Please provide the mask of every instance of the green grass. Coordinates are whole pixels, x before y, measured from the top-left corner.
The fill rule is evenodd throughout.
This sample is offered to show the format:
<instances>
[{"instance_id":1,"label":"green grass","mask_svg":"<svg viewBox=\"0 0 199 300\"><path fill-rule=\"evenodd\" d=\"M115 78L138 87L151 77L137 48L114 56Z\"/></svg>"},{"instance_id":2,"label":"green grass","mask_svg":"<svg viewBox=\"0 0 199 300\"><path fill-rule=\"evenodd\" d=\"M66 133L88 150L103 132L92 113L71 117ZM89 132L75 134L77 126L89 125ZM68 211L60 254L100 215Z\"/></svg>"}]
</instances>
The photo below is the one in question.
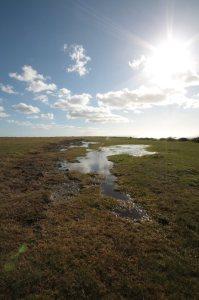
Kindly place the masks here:
<instances>
[{"instance_id":1,"label":"green grass","mask_svg":"<svg viewBox=\"0 0 199 300\"><path fill-rule=\"evenodd\" d=\"M57 163L61 158L73 161L80 155L85 155L85 148L75 148L65 152L58 152L59 145L68 144L69 138L0 139L1 177L1 198L0 209L1 231L1 263L2 271L0 277L2 299L169 299L197 299L198 290L197 279L198 214L199 144L191 142L167 141L121 138L97 138L87 138L100 143L90 147L95 148L102 146L118 144L149 144L150 150L158 152L152 156L138 157L123 155L109 157L114 163L113 172L118 176L118 184L121 190L130 194L134 200L147 210L151 221L137 223L115 216L111 211L118 205L117 200L101 196L99 186L93 185L94 176L80 174L76 172L67 174L57 170ZM80 192L72 198L52 201L51 194L60 190L60 186L66 182L70 184L73 180L80 186Z\"/></svg>"}]
</instances>

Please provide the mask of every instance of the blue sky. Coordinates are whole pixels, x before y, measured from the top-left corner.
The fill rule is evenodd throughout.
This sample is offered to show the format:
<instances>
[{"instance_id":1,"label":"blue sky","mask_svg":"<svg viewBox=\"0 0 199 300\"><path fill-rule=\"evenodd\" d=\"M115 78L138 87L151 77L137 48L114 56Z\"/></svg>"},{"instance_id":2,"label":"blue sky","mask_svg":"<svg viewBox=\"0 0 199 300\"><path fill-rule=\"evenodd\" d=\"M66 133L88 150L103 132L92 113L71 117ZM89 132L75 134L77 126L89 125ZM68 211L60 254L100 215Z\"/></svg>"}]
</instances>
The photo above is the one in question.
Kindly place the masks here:
<instances>
[{"instance_id":1,"label":"blue sky","mask_svg":"<svg viewBox=\"0 0 199 300\"><path fill-rule=\"evenodd\" d=\"M128 0L91 1L43 0L39 1L27 0L2 0L0 12L0 136L45 136L68 135L116 135L141 136L195 136L199 134L199 76L198 55L199 38L198 33L199 23L198 18L199 4L197 0L186 1L182 0L171 1L161 0L138 1Z\"/></svg>"}]
</instances>

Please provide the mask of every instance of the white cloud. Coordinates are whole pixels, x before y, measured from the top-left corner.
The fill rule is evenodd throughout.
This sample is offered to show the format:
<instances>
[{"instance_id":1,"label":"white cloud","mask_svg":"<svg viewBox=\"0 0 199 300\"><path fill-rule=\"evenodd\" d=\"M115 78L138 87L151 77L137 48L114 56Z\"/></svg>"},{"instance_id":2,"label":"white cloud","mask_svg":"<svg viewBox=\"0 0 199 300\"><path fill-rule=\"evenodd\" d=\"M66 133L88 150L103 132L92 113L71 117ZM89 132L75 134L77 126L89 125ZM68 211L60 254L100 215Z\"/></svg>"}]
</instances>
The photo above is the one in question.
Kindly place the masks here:
<instances>
[{"instance_id":1,"label":"white cloud","mask_svg":"<svg viewBox=\"0 0 199 300\"><path fill-rule=\"evenodd\" d=\"M54 107L57 108L64 110L70 109L71 107L76 106L78 105L83 106L87 105L92 97L91 95L86 93L80 94L71 95L71 94L70 90L66 89L61 89L59 92L58 97L60 100L54 104Z\"/></svg>"},{"instance_id":2,"label":"white cloud","mask_svg":"<svg viewBox=\"0 0 199 300\"><path fill-rule=\"evenodd\" d=\"M16 94L16 92L15 92L13 87L10 85L6 85L0 84L0 90L3 92L10 94Z\"/></svg>"},{"instance_id":3,"label":"white cloud","mask_svg":"<svg viewBox=\"0 0 199 300\"><path fill-rule=\"evenodd\" d=\"M39 119L41 117L38 115L29 115L25 117L28 119Z\"/></svg>"},{"instance_id":4,"label":"white cloud","mask_svg":"<svg viewBox=\"0 0 199 300\"><path fill-rule=\"evenodd\" d=\"M33 124L32 122L28 121L22 121L16 120L10 119L12 120L8 120L6 121L10 124L14 124L18 126L22 126L31 127L33 129L50 129L51 124Z\"/></svg>"},{"instance_id":5,"label":"white cloud","mask_svg":"<svg viewBox=\"0 0 199 300\"><path fill-rule=\"evenodd\" d=\"M52 113L42 113L39 115L29 115L25 118L30 119L38 119L49 120L53 120L54 118L54 114Z\"/></svg>"},{"instance_id":6,"label":"white cloud","mask_svg":"<svg viewBox=\"0 0 199 300\"><path fill-rule=\"evenodd\" d=\"M65 125L61 124L57 124L51 123L53 124L48 124L38 123L40 124L36 124L32 125L32 128L35 129L47 130L60 129L58 130L62 129L66 129L75 128L74 126Z\"/></svg>"},{"instance_id":7,"label":"white cloud","mask_svg":"<svg viewBox=\"0 0 199 300\"><path fill-rule=\"evenodd\" d=\"M143 107L147 107L151 104L153 104L165 100L167 96L168 95L161 90L162 89L156 88L151 88L141 87L138 89L133 90L125 89L117 91L112 91L102 94L98 93L96 96L99 101L99 105L109 106L110 107L118 109L123 108L130 109L134 109Z\"/></svg>"},{"instance_id":8,"label":"white cloud","mask_svg":"<svg viewBox=\"0 0 199 300\"><path fill-rule=\"evenodd\" d=\"M70 97L71 91L65 88L63 88L59 90L59 92L58 97L61 98L66 98Z\"/></svg>"},{"instance_id":9,"label":"white cloud","mask_svg":"<svg viewBox=\"0 0 199 300\"><path fill-rule=\"evenodd\" d=\"M5 118L9 116L5 111L3 106L0 106L0 118Z\"/></svg>"},{"instance_id":10,"label":"white cloud","mask_svg":"<svg viewBox=\"0 0 199 300\"><path fill-rule=\"evenodd\" d=\"M35 97L34 96L34 100L36 100L40 101L44 103L48 103L48 96L46 95L39 95Z\"/></svg>"},{"instance_id":11,"label":"white cloud","mask_svg":"<svg viewBox=\"0 0 199 300\"><path fill-rule=\"evenodd\" d=\"M34 129L46 130L50 130L55 126L52 124L44 124L40 123L42 124L38 124L32 125L33 130Z\"/></svg>"},{"instance_id":12,"label":"white cloud","mask_svg":"<svg viewBox=\"0 0 199 300\"><path fill-rule=\"evenodd\" d=\"M197 72L191 71L190 70L181 74L178 74L178 75L177 79L182 81L183 82L183 86L189 88L187 87L195 86L199 86L199 74Z\"/></svg>"},{"instance_id":13,"label":"white cloud","mask_svg":"<svg viewBox=\"0 0 199 300\"><path fill-rule=\"evenodd\" d=\"M89 68L88 70L87 64L91 59L90 57L86 55L86 52L82 45L73 45L70 47L69 54L71 59L74 63L66 69L68 73L69 72L75 72L79 74L81 76L83 76L89 73ZM65 48L65 52L66 50L68 48Z\"/></svg>"},{"instance_id":14,"label":"white cloud","mask_svg":"<svg viewBox=\"0 0 199 300\"><path fill-rule=\"evenodd\" d=\"M20 81L29 82L31 82L35 80L45 80L44 76L40 74L35 70L31 67L33 66L24 65L22 68L22 72L23 71L21 75L16 73L11 73L8 75L12 78L16 79Z\"/></svg>"},{"instance_id":15,"label":"white cloud","mask_svg":"<svg viewBox=\"0 0 199 300\"><path fill-rule=\"evenodd\" d=\"M45 113L47 114L42 114L40 115L42 119L51 120L55 119L54 118L54 114L52 113Z\"/></svg>"},{"instance_id":16,"label":"white cloud","mask_svg":"<svg viewBox=\"0 0 199 300\"><path fill-rule=\"evenodd\" d=\"M27 87L26 90L27 90L34 93L45 92L53 91L56 90L56 85L53 83L46 83L47 78L46 78L41 74L40 74L35 70L31 67L33 66L24 65L22 68L22 74L12 73L9 74L10 77L20 81L22 81L27 83Z\"/></svg>"},{"instance_id":17,"label":"white cloud","mask_svg":"<svg viewBox=\"0 0 199 300\"><path fill-rule=\"evenodd\" d=\"M133 70L140 70L139 78L139 82L144 83L136 89L131 90L127 88L122 90L114 91L110 91L106 93L99 93L95 96L97 97L99 106L104 106L116 109L138 110L156 105L170 105L175 104L185 108L192 107L196 108L198 105L197 100L186 96L189 88L193 86L199 86L199 74L196 70L194 64L188 63L188 56L187 60L183 61L183 55L171 51L167 54L166 50L161 53L150 56L141 55L138 59L134 59L129 65ZM177 61L173 60L175 56ZM177 59L179 54L179 59Z\"/></svg>"},{"instance_id":18,"label":"white cloud","mask_svg":"<svg viewBox=\"0 0 199 300\"><path fill-rule=\"evenodd\" d=\"M188 97L186 94L186 90L176 88L168 88L162 89L158 87L148 87L142 86L137 89L133 90L125 89L117 91L112 91L102 94L97 93L96 97L98 101L99 106L106 107L110 109L114 109L126 111L134 111L134 113L141 113L143 109L149 108L153 106L157 106L176 105L180 106L184 108L199 108L199 102L197 97Z\"/></svg>"},{"instance_id":19,"label":"white cloud","mask_svg":"<svg viewBox=\"0 0 199 300\"><path fill-rule=\"evenodd\" d=\"M34 93L38 93L47 91L51 90L49 91L54 91L56 89L56 85L54 83L48 84L43 81L39 80L35 81L33 81L28 85L27 90Z\"/></svg>"},{"instance_id":20,"label":"white cloud","mask_svg":"<svg viewBox=\"0 0 199 300\"><path fill-rule=\"evenodd\" d=\"M8 120L6 121L10 124L14 124L20 126L30 126L33 124L31 122L27 121L22 121L16 120L10 119L12 120Z\"/></svg>"},{"instance_id":21,"label":"white cloud","mask_svg":"<svg viewBox=\"0 0 199 300\"><path fill-rule=\"evenodd\" d=\"M174 51L174 55L176 55L175 60L172 56L172 52L167 55L166 51L154 57L147 56L141 55L139 59L135 59L131 62L129 62L129 66L134 70L139 70L143 78L145 85L153 85L163 89L174 89L182 92L186 89L192 86L199 86L199 74L195 68L196 66L190 61L184 57L180 53L180 49L178 54L175 54L175 48ZM185 61L183 66L183 57ZM179 56L179 59L176 58Z\"/></svg>"},{"instance_id":22,"label":"white cloud","mask_svg":"<svg viewBox=\"0 0 199 300\"><path fill-rule=\"evenodd\" d=\"M63 46L63 51L66 52L68 48L68 46L69 45L65 44Z\"/></svg>"},{"instance_id":23,"label":"white cloud","mask_svg":"<svg viewBox=\"0 0 199 300\"><path fill-rule=\"evenodd\" d=\"M146 61L146 57L143 55L141 55L141 57L137 59L134 59L131 63L129 60L129 65L132 69L136 70L144 66L144 65Z\"/></svg>"},{"instance_id":24,"label":"white cloud","mask_svg":"<svg viewBox=\"0 0 199 300\"><path fill-rule=\"evenodd\" d=\"M51 124L37 123L35 124L29 121L22 121L10 119L6 121L10 124L14 124L18 126L25 126L34 129L46 130L57 129L67 129L78 128L78 127L67 125L61 124L49 123Z\"/></svg>"},{"instance_id":25,"label":"white cloud","mask_svg":"<svg viewBox=\"0 0 199 300\"><path fill-rule=\"evenodd\" d=\"M150 107L153 105L168 105L177 104L183 107L190 107L188 106L196 107L197 103L192 99L186 96L188 93L188 89L193 86L199 87L199 74L197 71L197 66L191 57L187 47L171 40L153 50L149 56L140 55L142 56L129 62L129 66L134 70L139 70L139 75L138 79L143 85L134 90L125 89L123 90L112 92L112 91L102 94L96 94L100 105L105 105L117 108L125 108L129 109Z\"/></svg>"},{"instance_id":26,"label":"white cloud","mask_svg":"<svg viewBox=\"0 0 199 300\"><path fill-rule=\"evenodd\" d=\"M13 105L13 108L16 110L25 114L30 114L39 113L40 111L38 107L33 107L35 106L28 105L24 103L18 103L20 104Z\"/></svg>"},{"instance_id":27,"label":"white cloud","mask_svg":"<svg viewBox=\"0 0 199 300\"><path fill-rule=\"evenodd\" d=\"M73 105L87 105L92 97L90 94L82 93L84 94L77 94L70 97L70 104Z\"/></svg>"},{"instance_id":28,"label":"white cloud","mask_svg":"<svg viewBox=\"0 0 199 300\"><path fill-rule=\"evenodd\" d=\"M71 119L83 118L84 119L88 122L101 123L121 123L128 122L128 120L127 118L120 115L114 114L108 109L103 107L86 106L82 107L80 106L78 107L73 107L73 109L70 109L67 115L68 118Z\"/></svg>"},{"instance_id":29,"label":"white cloud","mask_svg":"<svg viewBox=\"0 0 199 300\"><path fill-rule=\"evenodd\" d=\"M47 92L46 90L46 94L51 96L55 96L55 93L52 91L48 90Z\"/></svg>"},{"instance_id":30,"label":"white cloud","mask_svg":"<svg viewBox=\"0 0 199 300\"><path fill-rule=\"evenodd\" d=\"M128 122L128 119L122 116L114 114L106 107L98 107L90 105L89 104L90 101L92 97L90 94L86 94L86 93L81 94L71 95L70 91L66 89L66 90L61 89L60 98L58 101L54 103L53 107L56 108L60 109L64 111L68 111L67 116L69 119L73 119L82 118L89 122L99 122L103 123L112 122Z\"/></svg>"}]
</instances>

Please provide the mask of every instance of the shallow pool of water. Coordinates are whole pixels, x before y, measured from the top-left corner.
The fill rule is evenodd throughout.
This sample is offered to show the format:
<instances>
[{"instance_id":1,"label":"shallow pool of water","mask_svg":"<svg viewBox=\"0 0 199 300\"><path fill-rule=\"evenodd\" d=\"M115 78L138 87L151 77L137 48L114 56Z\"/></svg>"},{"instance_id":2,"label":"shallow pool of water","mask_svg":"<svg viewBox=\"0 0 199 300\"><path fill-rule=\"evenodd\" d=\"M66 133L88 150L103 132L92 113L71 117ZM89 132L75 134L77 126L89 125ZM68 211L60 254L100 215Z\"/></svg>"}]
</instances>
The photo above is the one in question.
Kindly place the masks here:
<instances>
[{"instance_id":1,"label":"shallow pool of water","mask_svg":"<svg viewBox=\"0 0 199 300\"><path fill-rule=\"evenodd\" d=\"M103 175L106 177L110 175L110 169L112 168L113 164L112 162L108 160L108 156L115 155L123 154L127 154L133 156L139 156L155 154L153 152L149 152L146 148L149 146L145 145L117 145L115 146L103 147L98 150L91 150L87 152L86 156L80 157L77 158L77 162L75 162L71 163L66 161L63 163L63 168L68 169L74 171L78 171L82 173L94 173L98 174ZM69 148L71 147L70 145Z\"/></svg>"},{"instance_id":2,"label":"shallow pool of water","mask_svg":"<svg viewBox=\"0 0 199 300\"><path fill-rule=\"evenodd\" d=\"M78 171L78 172L87 174L90 173L95 173L101 175L103 175L103 179L100 186L103 195L112 197L121 200L127 201L132 200L130 196L117 190L116 180L117 178L111 173L111 169L114 163L108 160L108 156L114 155L127 154L133 156L137 156L150 155L155 153L147 150L148 145L114 145L116 146L103 147L98 150L89 150L86 155L87 156L77 158L77 162L73 162L73 163L65 161L61 163L61 169L64 170ZM147 216L146 212L139 207L135 205L133 210L131 210L131 214L133 219L140 219ZM89 146L89 142L86 145L87 148Z\"/></svg>"},{"instance_id":3,"label":"shallow pool of water","mask_svg":"<svg viewBox=\"0 0 199 300\"><path fill-rule=\"evenodd\" d=\"M80 148L78 147L83 148L88 148L91 146L89 145L96 144L99 142L94 142L80 141L82 142L72 143L67 147L61 147L60 151L62 152L66 151L71 148Z\"/></svg>"}]
</instances>

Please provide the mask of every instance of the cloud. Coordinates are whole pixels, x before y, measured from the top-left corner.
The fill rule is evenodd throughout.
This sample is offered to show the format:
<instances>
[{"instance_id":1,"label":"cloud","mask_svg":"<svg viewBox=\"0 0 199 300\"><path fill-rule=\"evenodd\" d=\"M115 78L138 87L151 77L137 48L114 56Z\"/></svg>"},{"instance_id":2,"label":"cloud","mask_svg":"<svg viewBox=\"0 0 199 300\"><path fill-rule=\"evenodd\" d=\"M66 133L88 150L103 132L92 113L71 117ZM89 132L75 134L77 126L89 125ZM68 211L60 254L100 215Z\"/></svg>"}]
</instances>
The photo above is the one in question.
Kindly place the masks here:
<instances>
[{"instance_id":1,"label":"cloud","mask_svg":"<svg viewBox=\"0 0 199 300\"><path fill-rule=\"evenodd\" d=\"M133 90L125 89L117 91L112 91L102 94L97 94L96 97L98 100L98 105L104 107L111 109L130 111L134 111L134 113L141 113L143 109L146 109L155 106L177 105L182 107L186 109L187 108L199 108L199 102L197 98L193 96L191 97L187 97L186 90L175 88L168 88L162 89L158 87L148 87L142 86L137 89Z\"/></svg>"},{"instance_id":2,"label":"cloud","mask_svg":"<svg viewBox=\"0 0 199 300\"><path fill-rule=\"evenodd\" d=\"M86 120L87 122L102 123L125 123L129 121L127 118L120 115L114 114L108 109L107 108L90 106L86 106L84 107L76 107L70 110L69 111L67 115L68 119L73 119L82 118Z\"/></svg>"},{"instance_id":3,"label":"cloud","mask_svg":"<svg viewBox=\"0 0 199 300\"><path fill-rule=\"evenodd\" d=\"M188 71L181 74L178 74L178 78L177 79L182 81L184 86L185 87L187 88L193 86L199 86L199 74L196 72L188 70Z\"/></svg>"},{"instance_id":4,"label":"cloud","mask_svg":"<svg viewBox=\"0 0 199 300\"><path fill-rule=\"evenodd\" d=\"M56 89L56 85L54 83L48 84L43 81L39 80L31 82L28 86L27 89L27 90L34 93L38 93L46 91L54 91Z\"/></svg>"},{"instance_id":5,"label":"cloud","mask_svg":"<svg viewBox=\"0 0 199 300\"><path fill-rule=\"evenodd\" d=\"M48 96L46 95L39 95L35 97L34 96L34 100L37 100L42 102L43 103L48 103Z\"/></svg>"},{"instance_id":6,"label":"cloud","mask_svg":"<svg viewBox=\"0 0 199 300\"><path fill-rule=\"evenodd\" d=\"M131 68L135 70L139 69L143 67L146 61L146 57L144 55L140 55L142 56L138 59L134 59L131 63L129 60L129 65Z\"/></svg>"},{"instance_id":7,"label":"cloud","mask_svg":"<svg viewBox=\"0 0 199 300\"><path fill-rule=\"evenodd\" d=\"M3 92L10 94L17 94L14 90L14 88L10 85L6 85L0 84L0 90Z\"/></svg>"},{"instance_id":8,"label":"cloud","mask_svg":"<svg viewBox=\"0 0 199 300\"><path fill-rule=\"evenodd\" d=\"M57 130L55 129L60 130L64 129L67 130L72 130L71 132L73 135L74 131L74 130L78 130L82 131L81 130L85 131L85 128L77 126L62 124L57 124L53 123L49 124L37 123L39 124L32 124L32 126L30 126L34 129L49 130ZM90 131L95 132L95 129L93 128L86 127L86 130Z\"/></svg>"},{"instance_id":9,"label":"cloud","mask_svg":"<svg viewBox=\"0 0 199 300\"><path fill-rule=\"evenodd\" d=\"M159 55L156 59L153 57L141 55L138 59L134 59L132 62L129 62L129 66L134 70L139 70L144 78L145 85L152 84L161 88L171 88L179 91L180 89L183 93L183 90L188 88L192 86L199 86L199 73L195 70L195 66L191 62L184 66L181 65L180 61L176 63L176 70L172 68L172 63L175 63L175 60L171 56L170 61L166 55L166 51L163 55Z\"/></svg>"},{"instance_id":10,"label":"cloud","mask_svg":"<svg viewBox=\"0 0 199 300\"><path fill-rule=\"evenodd\" d=\"M10 77L20 81L26 82L27 84L26 90L35 93L45 92L54 91L56 90L56 85L53 83L46 83L47 78L46 78L41 74L40 74L35 70L31 67L33 66L24 65L22 68L22 74L13 73L9 73L9 75Z\"/></svg>"},{"instance_id":11,"label":"cloud","mask_svg":"<svg viewBox=\"0 0 199 300\"><path fill-rule=\"evenodd\" d=\"M59 130L62 129L67 129L76 128L75 126L71 126L62 124L56 124L54 123L50 124L46 124L40 123L38 124L33 124L32 127L34 129L48 130L59 129Z\"/></svg>"},{"instance_id":12,"label":"cloud","mask_svg":"<svg viewBox=\"0 0 199 300\"><path fill-rule=\"evenodd\" d=\"M39 115L29 115L25 118L30 119L38 119L49 120L53 120L54 118L54 114L52 113L42 113Z\"/></svg>"},{"instance_id":13,"label":"cloud","mask_svg":"<svg viewBox=\"0 0 199 300\"><path fill-rule=\"evenodd\" d=\"M143 86L138 89L133 90L125 89L117 91L111 91L103 94L99 93L96 96L99 102L99 105L109 106L110 107L118 109L122 108L129 109L134 109L144 107L149 107L150 104L152 104L160 102L166 99L167 95L165 92L158 88L147 88Z\"/></svg>"},{"instance_id":14,"label":"cloud","mask_svg":"<svg viewBox=\"0 0 199 300\"><path fill-rule=\"evenodd\" d=\"M0 106L0 118L5 118L9 116L5 111L3 106Z\"/></svg>"},{"instance_id":15,"label":"cloud","mask_svg":"<svg viewBox=\"0 0 199 300\"><path fill-rule=\"evenodd\" d=\"M39 119L41 117L38 115L29 115L25 118L30 119Z\"/></svg>"},{"instance_id":16,"label":"cloud","mask_svg":"<svg viewBox=\"0 0 199 300\"><path fill-rule=\"evenodd\" d=\"M71 91L65 88L63 88L59 90L59 92L58 97L61 98L66 98L70 97Z\"/></svg>"},{"instance_id":17,"label":"cloud","mask_svg":"<svg viewBox=\"0 0 199 300\"><path fill-rule=\"evenodd\" d=\"M33 124L32 122L28 121L22 121L16 120L10 119L12 120L8 120L6 121L10 124L14 124L18 126L22 126L29 127L33 129L39 129L43 130L41 129L49 130L53 128L53 126L58 127L54 124L42 124L44 123Z\"/></svg>"},{"instance_id":18,"label":"cloud","mask_svg":"<svg viewBox=\"0 0 199 300\"><path fill-rule=\"evenodd\" d=\"M60 109L64 111L67 111L67 117L70 119L84 118L87 122L99 122L103 123L112 122L128 122L128 119L119 115L114 114L106 107L98 107L90 105L89 104L92 97L90 94L86 94L86 93L73 95L72 96L70 91L66 89L64 90L62 89L59 95L61 97L58 101L54 103L53 107L56 108Z\"/></svg>"},{"instance_id":19,"label":"cloud","mask_svg":"<svg viewBox=\"0 0 199 300\"><path fill-rule=\"evenodd\" d=\"M57 108L64 110L70 109L71 107L79 105L79 106L83 106L87 105L92 97L91 95L86 93L71 95L71 91L67 89L61 89L59 92L58 97L60 100L54 104L54 107Z\"/></svg>"},{"instance_id":20,"label":"cloud","mask_svg":"<svg viewBox=\"0 0 199 300\"><path fill-rule=\"evenodd\" d=\"M8 120L6 121L10 124L14 124L20 126L30 126L33 124L29 121L22 121L16 120L10 119L12 120Z\"/></svg>"},{"instance_id":21,"label":"cloud","mask_svg":"<svg viewBox=\"0 0 199 300\"><path fill-rule=\"evenodd\" d=\"M49 129L51 128L51 124L33 124L32 122L28 121L22 121L16 120L10 119L12 120L8 120L6 121L10 124L14 124L18 126L22 126L29 127L33 129Z\"/></svg>"},{"instance_id":22,"label":"cloud","mask_svg":"<svg viewBox=\"0 0 199 300\"><path fill-rule=\"evenodd\" d=\"M29 82L31 82L35 80L45 80L44 76L40 74L30 66L29 65L25 65L22 67L22 71L23 71L21 75L16 73L9 73L9 75L10 77L20 81Z\"/></svg>"},{"instance_id":23,"label":"cloud","mask_svg":"<svg viewBox=\"0 0 199 300\"><path fill-rule=\"evenodd\" d=\"M32 114L39 113L40 111L38 107L33 107L35 106L28 105L24 103L18 103L20 104L13 105L13 108L16 110L25 114L29 114L27 115Z\"/></svg>"},{"instance_id":24,"label":"cloud","mask_svg":"<svg viewBox=\"0 0 199 300\"><path fill-rule=\"evenodd\" d=\"M85 74L89 73L89 68L88 70L87 64L91 59L90 57L86 55L86 52L82 45L72 45L71 47L70 45L69 55L71 59L74 63L65 70L68 72L75 72L82 76L87 75ZM65 52L66 50L66 43L65 45Z\"/></svg>"},{"instance_id":25,"label":"cloud","mask_svg":"<svg viewBox=\"0 0 199 300\"><path fill-rule=\"evenodd\" d=\"M53 125L55 124L46 124L40 123L42 124L35 124L31 126L33 130L34 129L46 130L50 130L56 127L56 128L58 127Z\"/></svg>"},{"instance_id":26,"label":"cloud","mask_svg":"<svg viewBox=\"0 0 199 300\"><path fill-rule=\"evenodd\" d=\"M47 114L42 114L40 115L42 119L51 120L55 119L54 118L54 114L52 113L45 113Z\"/></svg>"},{"instance_id":27,"label":"cloud","mask_svg":"<svg viewBox=\"0 0 199 300\"><path fill-rule=\"evenodd\" d=\"M136 90L130 91L126 89L121 91L114 92L110 92L103 94L99 94L97 95L100 105L110 105L119 108L124 107L129 109L134 107L138 108L145 108L147 102L150 106L155 105L171 105L175 104L184 108L199 108L199 101L193 97L195 96L190 96L192 88L199 87L199 75L196 63L191 58L186 47L185 49L181 46L175 46L175 42L173 47L169 46L161 48L151 56L140 56L140 58L134 60L128 65L133 69L139 69L140 74L139 81L142 80L144 87L140 87ZM152 88L153 92L150 91Z\"/></svg>"},{"instance_id":28,"label":"cloud","mask_svg":"<svg viewBox=\"0 0 199 300\"><path fill-rule=\"evenodd\" d=\"M66 52L68 48L68 44L67 46L66 42L63 46L63 51Z\"/></svg>"},{"instance_id":29,"label":"cloud","mask_svg":"<svg viewBox=\"0 0 199 300\"><path fill-rule=\"evenodd\" d=\"M40 123L35 124L29 121L22 121L10 119L6 121L10 124L14 124L18 126L25 126L34 129L38 130L38 129L42 130L63 129L79 129L80 127L73 126L62 124L58 124L52 123L48 124Z\"/></svg>"}]
</instances>

